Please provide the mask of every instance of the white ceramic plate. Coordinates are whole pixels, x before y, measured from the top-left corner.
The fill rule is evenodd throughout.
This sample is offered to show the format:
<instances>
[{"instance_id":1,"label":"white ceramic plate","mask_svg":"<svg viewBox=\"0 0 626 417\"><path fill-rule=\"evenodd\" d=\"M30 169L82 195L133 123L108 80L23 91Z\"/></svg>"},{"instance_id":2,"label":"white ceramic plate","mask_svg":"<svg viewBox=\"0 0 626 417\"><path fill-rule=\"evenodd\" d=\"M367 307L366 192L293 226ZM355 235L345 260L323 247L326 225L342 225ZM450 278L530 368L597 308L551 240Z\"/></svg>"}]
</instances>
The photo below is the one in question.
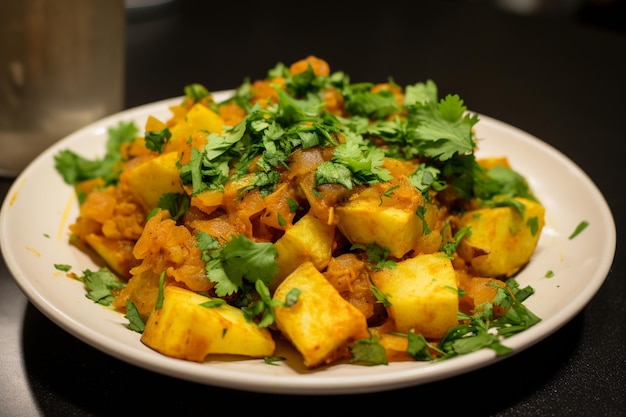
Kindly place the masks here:
<instances>
[{"instance_id":1,"label":"white ceramic plate","mask_svg":"<svg viewBox=\"0 0 626 417\"><path fill-rule=\"evenodd\" d=\"M149 349L140 342L140 335L125 328L127 320L120 314L98 305L86 298L82 283L70 279L54 268L54 264L68 264L77 272L98 267L89 257L68 244L68 226L78 215L77 202L72 188L64 183L54 167L54 157L60 150L69 149L88 158L103 156L108 128L120 121L134 121L141 130L149 114L166 121L170 115L169 106L179 103L180 97L130 109L92 124L68 136L46 150L18 176L8 193L0 213L0 242L3 256L18 285L34 305L53 321L71 334L98 349L124 361L160 373L204 384L259 392L293 394L341 394L380 391L427 383L468 372L506 358L497 358L491 350L484 350L437 363L405 362L381 366L336 365L312 371L304 369L297 353L284 347L277 353L287 356L288 360L274 365L265 364L263 360L215 358L201 364L169 358ZM603 196L585 173L563 154L529 134L481 114L475 131L481 140L478 156L508 156L513 168L526 176L535 192L547 209L547 220L535 254L528 265L516 278L522 286L531 285L537 292L524 303L543 320L532 328L505 341L506 345L519 352L553 333L580 312L596 293L606 278L615 254L616 232L611 212ZM582 220L590 225L575 239L568 238ZM218 92L216 99L225 98L230 92ZM548 271L554 271L554 277L545 278Z\"/></svg>"}]
</instances>

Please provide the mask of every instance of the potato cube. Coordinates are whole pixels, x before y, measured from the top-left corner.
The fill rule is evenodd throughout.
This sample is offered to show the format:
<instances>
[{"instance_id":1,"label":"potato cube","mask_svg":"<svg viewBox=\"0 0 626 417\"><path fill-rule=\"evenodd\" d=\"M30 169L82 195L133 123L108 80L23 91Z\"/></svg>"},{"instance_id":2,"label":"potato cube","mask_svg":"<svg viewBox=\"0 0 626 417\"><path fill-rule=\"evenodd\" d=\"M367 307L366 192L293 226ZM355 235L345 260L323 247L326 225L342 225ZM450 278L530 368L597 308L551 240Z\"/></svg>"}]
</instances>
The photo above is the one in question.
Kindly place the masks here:
<instances>
[{"instance_id":1,"label":"potato cube","mask_svg":"<svg viewBox=\"0 0 626 417\"><path fill-rule=\"evenodd\" d=\"M225 123L222 117L202 104L196 103L180 121L170 129L172 135L167 144L167 150L177 151L182 145L187 142L188 138L195 132L200 130L215 133L221 133Z\"/></svg>"},{"instance_id":2,"label":"potato cube","mask_svg":"<svg viewBox=\"0 0 626 417\"><path fill-rule=\"evenodd\" d=\"M100 255L105 262L114 272L123 277L130 278L130 269L139 263L133 254L133 249L135 242L131 240L121 239L111 239L95 233L90 233L85 236L85 240L94 251Z\"/></svg>"},{"instance_id":3,"label":"potato cube","mask_svg":"<svg viewBox=\"0 0 626 417\"><path fill-rule=\"evenodd\" d=\"M461 216L453 220L458 228L469 226L471 230L471 235L467 235L462 239L457 248L458 255L470 264L475 271L476 275L484 277L510 277L529 261L535 249L545 222L545 210L543 206L536 202L527 199L517 198L520 203L524 204L525 208L523 218L515 208L507 207L485 208L466 212Z\"/></svg>"},{"instance_id":4,"label":"potato cube","mask_svg":"<svg viewBox=\"0 0 626 417\"><path fill-rule=\"evenodd\" d=\"M381 204L381 196L358 196L349 200L345 205L336 207L335 211L338 218L337 227L352 244L368 244L375 243L380 247L388 249L391 256L400 258L413 249L417 241L423 235L423 222L416 214L416 205L387 205Z\"/></svg>"},{"instance_id":5,"label":"potato cube","mask_svg":"<svg viewBox=\"0 0 626 417\"><path fill-rule=\"evenodd\" d=\"M259 327L255 322L247 321L241 310L226 303L217 307L206 307L201 304L212 300L208 297L179 287L170 285L165 288L162 308L151 312L140 341L151 348L167 356L198 362L203 362L208 354L224 354L241 355L258 358L273 355L275 348L275 343L268 329Z\"/></svg>"},{"instance_id":6,"label":"potato cube","mask_svg":"<svg viewBox=\"0 0 626 417\"><path fill-rule=\"evenodd\" d=\"M388 268L371 272L371 278L374 284L382 293L386 294L391 304L387 309L398 331L407 332L411 329L427 338L441 338L450 327L458 323L457 316L459 302L455 272L450 260L441 253L423 254L398 262L396 268Z\"/></svg>"},{"instance_id":7,"label":"potato cube","mask_svg":"<svg viewBox=\"0 0 626 417\"><path fill-rule=\"evenodd\" d=\"M334 227L325 223L311 214L306 214L292 226L286 230L284 234L275 242L275 246L278 256L276 260L279 266L279 272L271 284L270 289L275 289L285 277L295 270L299 265L306 261L311 261L318 270L324 269L328 264L332 255L332 247L334 240Z\"/></svg>"},{"instance_id":8,"label":"potato cube","mask_svg":"<svg viewBox=\"0 0 626 417\"><path fill-rule=\"evenodd\" d=\"M310 369L342 359L350 356L349 349L351 342L363 338L369 338L366 318L358 309L342 298L335 288L330 284L311 262L306 262L301 265L282 282L276 290L273 296L274 300L284 302L290 290L296 288L301 291L297 302L290 306L275 306L275 318L277 327L287 339L291 341L297 350L302 354L304 365Z\"/></svg>"},{"instance_id":9,"label":"potato cube","mask_svg":"<svg viewBox=\"0 0 626 417\"><path fill-rule=\"evenodd\" d=\"M148 213L157 205L162 194L167 193L183 193L184 191L180 177L180 173L177 166L178 156L177 152L168 152L148 160L125 172L122 180L126 181L133 195L142 205Z\"/></svg>"}]
</instances>

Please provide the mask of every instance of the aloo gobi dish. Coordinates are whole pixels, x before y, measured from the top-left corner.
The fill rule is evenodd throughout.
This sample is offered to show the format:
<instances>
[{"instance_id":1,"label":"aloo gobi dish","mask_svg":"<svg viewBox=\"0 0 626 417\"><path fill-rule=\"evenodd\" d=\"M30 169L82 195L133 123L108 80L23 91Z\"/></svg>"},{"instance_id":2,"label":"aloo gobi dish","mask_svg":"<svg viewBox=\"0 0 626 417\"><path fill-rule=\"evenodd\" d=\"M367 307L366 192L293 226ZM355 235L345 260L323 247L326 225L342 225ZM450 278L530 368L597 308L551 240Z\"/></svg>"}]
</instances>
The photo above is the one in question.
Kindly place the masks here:
<instances>
[{"instance_id":1,"label":"aloo gobi dish","mask_svg":"<svg viewBox=\"0 0 626 417\"><path fill-rule=\"evenodd\" d=\"M523 303L535 290L518 284L515 276L530 261L544 226L545 210L522 175L510 165L506 155L479 159L475 154L481 143L473 130L480 117L468 111L459 95L441 95L432 79L403 87L393 81L353 83L343 71L332 71L327 61L311 55L290 65L279 63L264 78L245 81L221 102L201 83L184 86L184 95L166 120L148 116L142 130L131 121L111 126L102 158L88 159L66 148L55 155L56 170L78 195L79 214L69 227L70 243L95 254L104 261L98 270L72 271L72 265L59 264L55 267L84 283L87 297L126 316L129 330L141 333L141 342L166 356L203 363L216 354L263 360L269 364L286 359L277 354L277 344L291 344L308 370L336 364L384 365L394 361L438 361L486 348L501 356L511 352L503 340L541 321Z\"/></svg>"}]
</instances>

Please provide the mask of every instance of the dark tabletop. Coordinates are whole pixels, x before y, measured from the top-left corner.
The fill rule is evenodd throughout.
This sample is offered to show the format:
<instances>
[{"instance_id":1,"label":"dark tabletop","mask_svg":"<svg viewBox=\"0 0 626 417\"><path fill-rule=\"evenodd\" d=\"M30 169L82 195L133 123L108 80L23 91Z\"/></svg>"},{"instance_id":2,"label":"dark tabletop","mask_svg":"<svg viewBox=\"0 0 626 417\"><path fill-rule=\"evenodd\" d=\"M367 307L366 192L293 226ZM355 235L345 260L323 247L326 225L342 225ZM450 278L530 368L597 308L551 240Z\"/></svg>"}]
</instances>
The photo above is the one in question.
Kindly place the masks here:
<instances>
[{"instance_id":1,"label":"dark tabletop","mask_svg":"<svg viewBox=\"0 0 626 417\"><path fill-rule=\"evenodd\" d=\"M488 1L459 1L405 2L386 0L373 7L340 3L279 1L254 3L180 0L172 6L133 12L128 17L125 107L130 107L183 94L183 86L198 81L213 91L234 88L246 77L259 78L278 62L290 63L311 54L327 59L333 70L344 70L355 81L385 82L391 77L402 86L433 78L442 93L458 93L470 109L514 125L551 144L579 165L596 183L611 207L618 232L616 256L606 281L588 305L566 325L528 349L488 367L430 384L379 393L324 397L268 395L207 386L163 376L108 356L66 333L30 304L16 285L2 260L0 266L0 416L16 416L209 415L221 410L222 415L260 412L313 415L343 410L356 414L372 412L450 415L513 416L624 416L626 411L626 249L620 236L626 229L625 174L622 150L626 136L626 25L623 3L598 1L570 10L549 10L523 15L492 6ZM4 197L13 180L1 178L0 191Z\"/></svg>"}]
</instances>

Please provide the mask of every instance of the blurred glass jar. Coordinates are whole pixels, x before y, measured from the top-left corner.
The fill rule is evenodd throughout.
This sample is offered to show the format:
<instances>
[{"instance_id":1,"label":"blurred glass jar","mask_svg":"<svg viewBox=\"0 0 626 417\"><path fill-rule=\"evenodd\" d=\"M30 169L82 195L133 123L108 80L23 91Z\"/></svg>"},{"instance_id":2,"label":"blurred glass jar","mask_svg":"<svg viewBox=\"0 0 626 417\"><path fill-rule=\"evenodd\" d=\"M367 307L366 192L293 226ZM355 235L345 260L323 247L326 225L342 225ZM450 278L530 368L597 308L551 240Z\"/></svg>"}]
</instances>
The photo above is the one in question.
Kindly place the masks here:
<instances>
[{"instance_id":1,"label":"blurred glass jar","mask_svg":"<svg viewBox=\"0 0 626 417\"><path fill-rule=\"evenodd\" d=\"M15 176L25 168L31 160L52 144L72 132L96 120L123 109L124 89L125 14L124 0L1 0L0 5L0 176Z\"/></svg>"}]
</instances>

